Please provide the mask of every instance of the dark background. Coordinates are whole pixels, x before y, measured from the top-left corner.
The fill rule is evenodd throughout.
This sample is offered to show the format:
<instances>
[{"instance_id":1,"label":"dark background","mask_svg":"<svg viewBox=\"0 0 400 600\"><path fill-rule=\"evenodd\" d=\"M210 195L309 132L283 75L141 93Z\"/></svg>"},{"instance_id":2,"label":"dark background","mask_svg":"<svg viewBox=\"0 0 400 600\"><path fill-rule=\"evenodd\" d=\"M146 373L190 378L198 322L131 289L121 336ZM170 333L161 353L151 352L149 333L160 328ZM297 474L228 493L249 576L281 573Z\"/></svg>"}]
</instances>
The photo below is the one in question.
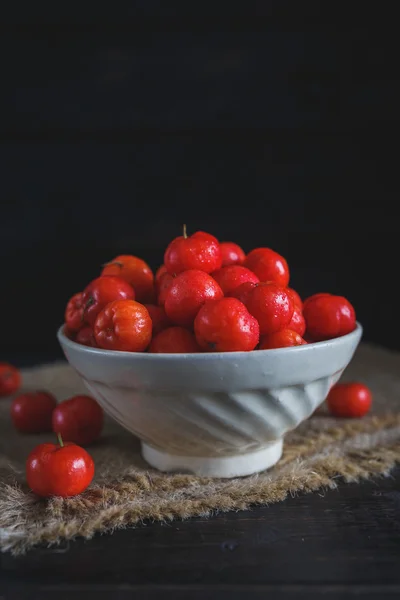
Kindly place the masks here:
<instances>
[{"instance_id":1,"label":"dark background","mask_svg":"<svg viewBox=\"0 0 400 600\"><path fill-rule=\"evenodd\" d=\"M68 298L99 273L100 265L120 252L142 255L155 269L162 261L164 248L186 222L190 232L204 228L223 240L235 240L247 250L260 245L274 248L288 259L292 274L291 284L304 296L322 290L345 295L354 305L365 330L364 339L400 349L397 286L399 225L396 217L398 156L397 33L390 30L394 15L334 10L316 3L267 3L219 4L164 3L148 0L129 4L123 11L81 6L77 13L61 14L61 7L31 8L4 16L0 25L2 61L0 131L1 195L0 245L2 272L0 358L36 353L38 360L62 356L55 337Z\"/></svg>"}]
</instances>

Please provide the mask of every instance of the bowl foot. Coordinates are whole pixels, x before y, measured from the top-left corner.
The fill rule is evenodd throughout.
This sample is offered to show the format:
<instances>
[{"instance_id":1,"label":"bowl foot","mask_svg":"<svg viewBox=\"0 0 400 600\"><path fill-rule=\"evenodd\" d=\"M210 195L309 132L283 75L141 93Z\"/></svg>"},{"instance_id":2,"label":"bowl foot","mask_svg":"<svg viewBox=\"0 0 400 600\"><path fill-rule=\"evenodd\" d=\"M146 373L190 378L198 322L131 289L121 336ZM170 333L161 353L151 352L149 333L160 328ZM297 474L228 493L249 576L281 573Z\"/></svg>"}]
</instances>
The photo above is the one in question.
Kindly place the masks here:
<instances>
[{"instance_id":1,"label":"bowl foot","mask_svg":"<svg viewBox=\"0 0 400 600\"><path fill-rule=\"evenodd\" d=\"M276 464L282 455L283 439L280 439L269 444L255 452L248 453L235 456L221 457L207 457L179 456L158 450L142 442L142 454L147 463L153 467L163 472L190 473L202 477L229 478L251 475L265 470Z\"/></svg>"}]
</instances>

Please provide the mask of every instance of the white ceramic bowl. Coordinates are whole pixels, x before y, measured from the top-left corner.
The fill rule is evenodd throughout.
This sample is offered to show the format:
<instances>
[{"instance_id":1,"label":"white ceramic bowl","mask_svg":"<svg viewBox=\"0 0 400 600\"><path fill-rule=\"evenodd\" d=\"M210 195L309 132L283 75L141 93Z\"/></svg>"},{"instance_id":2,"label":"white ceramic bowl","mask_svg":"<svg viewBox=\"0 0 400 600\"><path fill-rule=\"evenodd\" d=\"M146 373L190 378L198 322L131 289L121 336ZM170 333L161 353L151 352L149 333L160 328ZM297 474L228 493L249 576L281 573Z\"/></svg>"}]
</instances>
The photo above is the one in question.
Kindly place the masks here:
<instances>
[{"instance_id":1,"label":"white ceramic bowl","mask_svg":"<svg viewBox=\"0 0 400 600\"><path fill-rule=\"evenodd\" d=\"M356 330L345 336L327 341L295 347L247 352L184 354L156 354L109 351L86 347L69 340L59 328L58 338L66 358L81 376L90 392L110 416L141 440L143 457L152 466L162 471L189 472L202 476L227 478L248 475L267 469L276 463L282 455L283 436L310 416L325 399L330 388L339 378L351 359L361 338L363 328L358 324Z\"/></svg>"}]
</instances>

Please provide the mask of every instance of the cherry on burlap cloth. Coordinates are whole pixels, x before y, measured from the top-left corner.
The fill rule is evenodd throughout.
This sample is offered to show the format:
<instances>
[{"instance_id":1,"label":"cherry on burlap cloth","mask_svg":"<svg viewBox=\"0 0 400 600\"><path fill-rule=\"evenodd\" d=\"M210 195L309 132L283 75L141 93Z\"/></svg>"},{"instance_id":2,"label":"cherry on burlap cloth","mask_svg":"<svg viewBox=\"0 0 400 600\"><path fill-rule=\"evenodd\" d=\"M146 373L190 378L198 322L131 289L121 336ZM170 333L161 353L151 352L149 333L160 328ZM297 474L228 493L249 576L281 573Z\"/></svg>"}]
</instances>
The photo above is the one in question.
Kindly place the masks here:
<instances>
[{"instance_id":1,"label":"cherry on burlap cloth","mask_svg":"<svg viewBox=\"0 0 400 600\"><path fill-rule=\"evenodd\" d=\"M9 415L10 400L0 400L0 550L19 554L38 544L52 544L79 536L89 538L97 532L111 532L118 528L139 525L144 521L166 521L197 516L211 516L220 511L235 510L282 501L289 495L334 487L341 481L350 482L388 474L400 457L400 354L362 343L341 380L360 380L371 387L374 395L373 411L363 419L341 420L328 417L325 406L285 438L284 456L273 469L255 476L230 480L204 479L189 475L163 474L148 468L140 457L138 440L112 422L107 420L102 439L89 449L95 461L96 473L91 486L80 496L68 499L54 498L46 500L36 498L26 486L24 470L25 460L30 450L38 443L51 440L51 434L44 436L24 436L13 430ZM60 401L78 392L87 392L78 376L65 362L24 370L24 390L44 389L53 392Z\"/></svg>"}]
</instances>

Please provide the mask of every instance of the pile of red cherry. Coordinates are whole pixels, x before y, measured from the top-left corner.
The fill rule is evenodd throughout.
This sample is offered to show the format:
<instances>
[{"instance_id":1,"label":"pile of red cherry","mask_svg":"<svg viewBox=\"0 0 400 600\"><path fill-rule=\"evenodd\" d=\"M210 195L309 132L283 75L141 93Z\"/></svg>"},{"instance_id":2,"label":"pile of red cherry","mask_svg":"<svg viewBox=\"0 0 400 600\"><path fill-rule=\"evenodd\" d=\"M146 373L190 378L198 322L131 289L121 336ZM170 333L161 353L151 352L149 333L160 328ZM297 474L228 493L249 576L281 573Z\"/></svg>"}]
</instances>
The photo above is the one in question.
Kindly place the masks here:
<instances>
[{"instance_id":1,"label":"pile of red cherry","mask_svg":"<svg viewBox=\"0 0 400 600\"><path fill-rule=\"evenodd\" d=\"M289 269L286 259L270 248L256 248L247 254L234 242L220 242L212 235L202 232L187 236L185 229L183 235L173 240L166 249L163 263L154 275L148 264L140 258L128 255L118 256L104 266L99 277L90 282L83 292L74 295L67 303L64 332L77 343L109 350L158 353L174 353L246 351L294 346L338 337L354 331L356 325L355 310L345 297L325 293L315 294L303 302L297 292L289 287ZM97 440L103 428L103 411L94 399L87 396L74 396L58 404L52 394L42 391L33 391L15 396L9 409L13 426L24 435L52 431L58 436L59 444L47 443L36 446L27 457L26 474L28 486L39 496L73 496L83 492L92 481L94 474L94 461L84 448ZM363 383L353 382L334 385L326 400L331 413L340 417L361 417L370 410L372 393ZM7 363L0 363L0 397L12 396L21 386L21 376L17 368Z\"/></svg>"},{"instance_id":2,"label":"pile of red cherry","mask_svg":"<svg viewBox=\"0 0 400 600\"><path fill-rule=\"evenodd\" d=\"M354 330L356 326L355 310L345 297L324 293L315 294L303 302L297 292L289 286L289 269L286 259L270 248L255 248L246 255L240 246L232 242L219 242L214 236L204 232L197 232L188 237L185 226L183 235L176 238L166 248L163 262L154 275L147 262L135 256L126 255L118 256L104 266L99 277L90 282L83 292L75 294L68 302L65 313L65 331L72 340L85 345L110 350L158 353L178 353L248 351L301 345L342 336Z\"/></svg>"}]
</instances>

